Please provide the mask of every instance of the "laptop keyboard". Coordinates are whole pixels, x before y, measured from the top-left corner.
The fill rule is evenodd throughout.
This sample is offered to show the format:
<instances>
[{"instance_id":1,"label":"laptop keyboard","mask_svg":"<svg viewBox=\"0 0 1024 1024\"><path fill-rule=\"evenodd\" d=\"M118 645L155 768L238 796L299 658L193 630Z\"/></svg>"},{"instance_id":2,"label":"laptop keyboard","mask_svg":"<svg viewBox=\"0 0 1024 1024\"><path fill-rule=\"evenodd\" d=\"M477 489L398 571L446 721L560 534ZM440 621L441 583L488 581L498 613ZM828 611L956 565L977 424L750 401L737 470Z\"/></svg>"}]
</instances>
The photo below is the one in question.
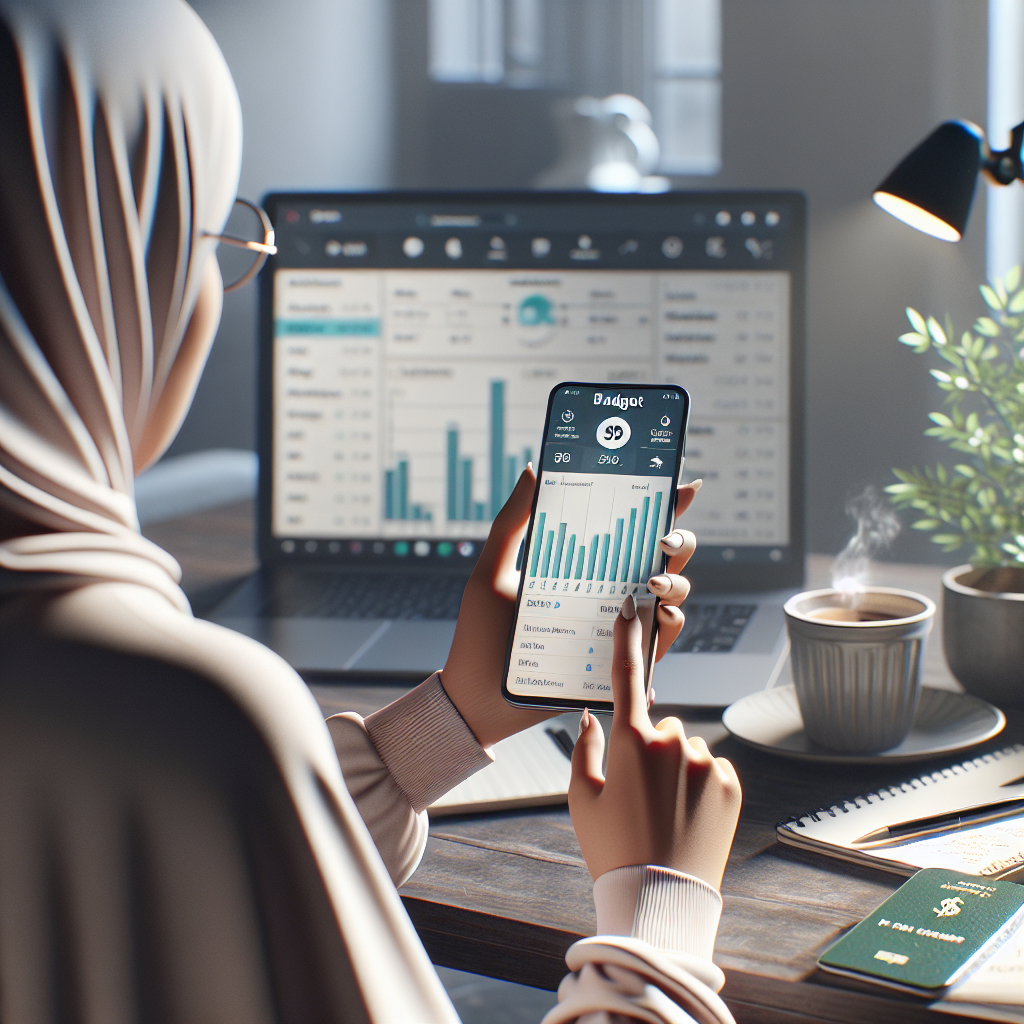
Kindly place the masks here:
<instances>
[{"instance_id":1,"label":"laptop keyboard","mask_svg":"<svg viewBox=\"0 0 1024 1024\"><path fill-rule=\"evenodd\" d=\"M757 604L708 604L687 602L684 607L685 623L682 632L670 649L673 653L728 652L732 650L757 609Z\"/></svg>"},{"instance_id":2,"label":"laptop keyboard","mask_svg":"<svg viewBox=\"0 0 1024 1024\"><path fill-rule=\"evenodd\" d=\"M467 577L449 574L415 574L344 572L283 573L275 579L261 611L263 615L277 617L367 619L437 620L457 618Z\"/></svg>"}]
</instances>

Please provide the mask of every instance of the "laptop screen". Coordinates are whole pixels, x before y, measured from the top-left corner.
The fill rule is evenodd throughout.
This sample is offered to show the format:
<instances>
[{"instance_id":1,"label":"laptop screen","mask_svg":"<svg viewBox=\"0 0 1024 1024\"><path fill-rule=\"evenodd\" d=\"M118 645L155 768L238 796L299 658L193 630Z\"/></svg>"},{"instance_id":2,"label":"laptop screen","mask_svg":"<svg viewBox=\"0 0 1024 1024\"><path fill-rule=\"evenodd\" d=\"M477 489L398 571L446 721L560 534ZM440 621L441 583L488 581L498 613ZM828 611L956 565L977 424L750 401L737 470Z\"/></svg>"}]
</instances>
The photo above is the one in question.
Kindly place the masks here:
<instances>
[{"instance_id":1,"label":"laptop screen","mask_svg":"<svg viewBox=\"0 0 1024 1024\"><path fill-rule=\"evenodd\" d=\"M609 383L672 382L688 388L692 404L683 480L703 477L704 487L685 519L700 541L695 562L739 583L745 568L766 586L802 572L799 460L799 333L802 323L804 199L795 193L611 195L585 193L273 195L266 200L280 250L262 273L261 546L265 559L465 565L479 553L492 519L539 448L548 392L564 379Z\"/></svg>"}]
</instances>

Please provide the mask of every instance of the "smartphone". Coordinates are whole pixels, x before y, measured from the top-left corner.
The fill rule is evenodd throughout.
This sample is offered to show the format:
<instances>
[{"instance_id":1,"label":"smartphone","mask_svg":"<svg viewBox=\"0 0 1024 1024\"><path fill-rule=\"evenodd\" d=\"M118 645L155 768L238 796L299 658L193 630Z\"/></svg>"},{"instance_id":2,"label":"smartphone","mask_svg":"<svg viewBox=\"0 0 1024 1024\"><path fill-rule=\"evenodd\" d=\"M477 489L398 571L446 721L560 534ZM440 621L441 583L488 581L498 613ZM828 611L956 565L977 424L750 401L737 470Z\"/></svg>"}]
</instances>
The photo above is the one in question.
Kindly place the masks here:
<instances>
[{"instance_id":1,"label":"smartphone","mask_svg":"<svg viewBox=\"0 0 1024 1024\"><path fill-rule=\"evenodd\" d=\"M550 393L538 471L538 482L521 561L521 577L502 685L503 697L514 705L535 708L613 710L611 683L613 623L627 594L635 595L643 628L645 678L649 692L657 632L656 598L646 590L647 579L664 571L667 561L658 544L674 523L676 489L684 461L689 395L676 385L597 384L568 382L557 385Z\"/></svg>"}]
</instances>

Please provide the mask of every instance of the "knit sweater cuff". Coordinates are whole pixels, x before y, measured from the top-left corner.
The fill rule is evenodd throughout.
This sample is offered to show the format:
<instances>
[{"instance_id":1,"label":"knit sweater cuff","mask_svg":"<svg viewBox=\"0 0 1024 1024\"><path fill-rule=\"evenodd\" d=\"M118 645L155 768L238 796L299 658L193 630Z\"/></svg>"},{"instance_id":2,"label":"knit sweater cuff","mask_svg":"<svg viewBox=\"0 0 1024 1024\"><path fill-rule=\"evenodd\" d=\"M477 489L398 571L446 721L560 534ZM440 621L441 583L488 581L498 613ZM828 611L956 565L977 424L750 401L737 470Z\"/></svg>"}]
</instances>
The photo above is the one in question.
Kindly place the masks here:
<instances>
[{"instance_id":1,"label":"knit sweater cuff","mask_svg":"<svg viewBox=\"0 0 1024 1024\"><path fill-rule=\"evenodd\" d=\"M380 757L398 786L418 813L453 787L493 761L493 755L482 747L449 698L441 684L440 673L435 672L431 677L402 697L365 719L366 729Z\"/></svg>"},{"instance_id":2,"label":"knit sweater cuff","mask_svg":"<svg viewBox=\"0 0 1024 1024\"><path fill-rule=\"evenodd\" d=\"M594 883L594 899L597 912L598 935L628 935L641 939L662 950L685 953L710 960L722 908L722 898L717 890L699 878L663 867L647 865L631 865L612 870L600 876Z\"/></svg>"}]
</instances>

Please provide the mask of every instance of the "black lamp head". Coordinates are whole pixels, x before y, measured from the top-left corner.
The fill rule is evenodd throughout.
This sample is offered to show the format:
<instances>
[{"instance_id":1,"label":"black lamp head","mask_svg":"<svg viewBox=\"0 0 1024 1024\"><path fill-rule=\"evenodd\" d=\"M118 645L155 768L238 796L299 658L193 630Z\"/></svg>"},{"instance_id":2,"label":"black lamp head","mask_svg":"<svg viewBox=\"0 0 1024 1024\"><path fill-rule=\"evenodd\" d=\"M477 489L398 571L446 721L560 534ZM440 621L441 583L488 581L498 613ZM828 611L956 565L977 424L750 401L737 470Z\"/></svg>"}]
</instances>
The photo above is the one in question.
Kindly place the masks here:
<instances>
[{"instance_id":1,"label":"black lamp head","mask_svg":"<svg viewBox=\"0 0 1024 1024\"><path fill-rule=\"evenodd\" d=\"M982 129L969 121L948 121L939 126L894 168L873 194L874 201L883 209L921 231L947 241L958 241L964 232L973 200L978 173L986 165L987 149Z\"/></svg>"}]
</instances>

